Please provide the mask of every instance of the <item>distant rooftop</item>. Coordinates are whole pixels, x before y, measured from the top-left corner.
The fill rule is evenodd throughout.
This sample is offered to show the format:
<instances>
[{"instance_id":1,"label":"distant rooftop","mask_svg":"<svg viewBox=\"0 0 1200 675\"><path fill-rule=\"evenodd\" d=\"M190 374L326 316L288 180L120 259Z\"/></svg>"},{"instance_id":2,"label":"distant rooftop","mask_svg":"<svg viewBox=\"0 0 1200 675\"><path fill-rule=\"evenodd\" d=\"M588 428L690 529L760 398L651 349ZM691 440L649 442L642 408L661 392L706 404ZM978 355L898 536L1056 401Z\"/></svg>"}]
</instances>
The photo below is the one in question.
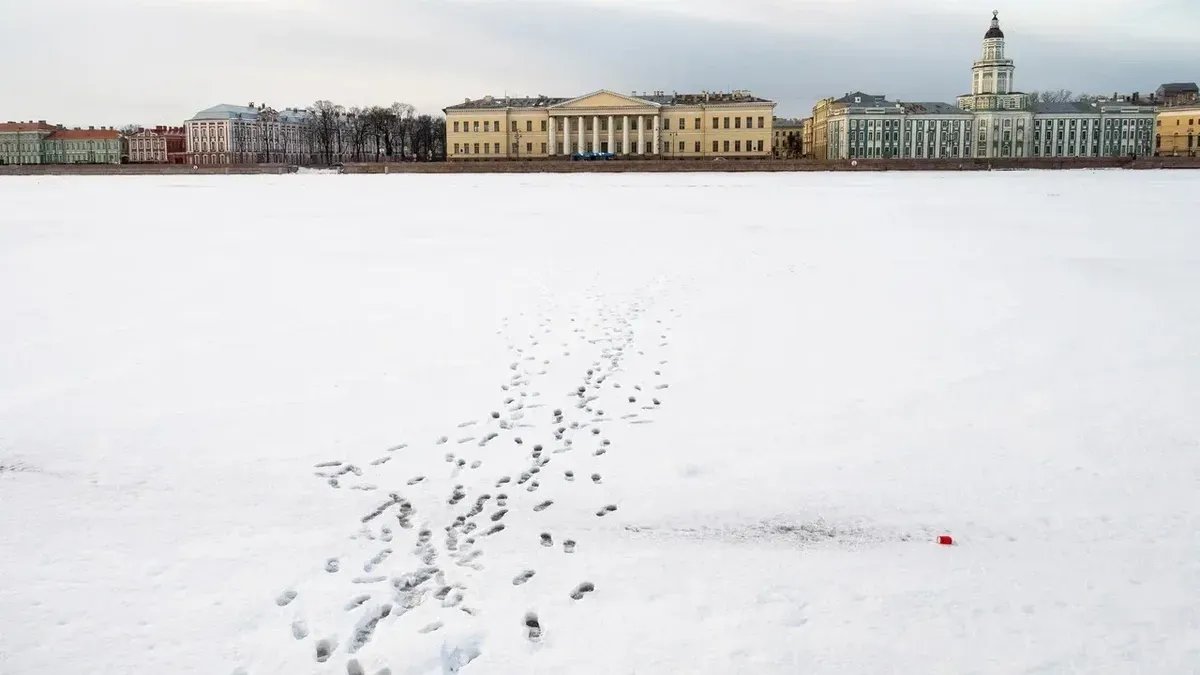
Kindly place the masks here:
<instances>
[{"instance_id":1,"label":"distant rooftop","mask_svg":"<svg viewBox=\"0 0 1200 675\"><path fill-rule=\"evenodd\" d=\"M955 105L941 102L905 102L901 104L906 113L913 114L959 114L970 115L971 113Z\"/></svg>"},{"instance_id":2,"label":"distant rooftop","mask_svg":"<svg viewBox=\"0 0 1200 675\"><path fill-rule=\"evenodd\" d=\"M1159 90L1165 95L1174 95L1192 93L1200 93L1200 89L1195 82L1177 82L1173 83L1167 83L1160 86Z\"/></svg>"},{"instance_id":3,"label":"distant rooftop","mask_svg":"<svg viewBox=\"0 0 1200 675\"><path fill-rule=\"evenodd\" d=\"M631 92L628 96L664 106L677 106L722 103L769 103L769 100L754 96L749 92L740 90L729 92L667 93L662 91L646 92ZM527 108L545 108L573 100L580 97L549 97L540 95L535 97L511 96L489 96L476 99L465 99L462 103L447 107L446 110Z\"/></svg>"},{"instance_id":4,"label":"distant rooftop","mask_svg":"<svg viewBox=\"0 0 1200 675\"><path fill-rule=\"evenodd\" d=\"M98 129L92 128L87 129L56 129L46 140L114 140L120 138L120 134L116 129L102 128Z\"/></svg>"},{"instance_id":5,"label":"distant rooftop","mask_svg":"<svg viewBox=\"0 0 1200 675\"><path fill-rule=\"evenodd\" d=\"M43 119L38 121L23 121L19 122L11 121L0 123L0 133L7 133L30 132L41 131L49 133L61 127L49 124Z\"/></svg>"},{"instance_id":6,"label":"distant rooftop","mask_svg":"<svg viewBox=\"0 0 1200 675\"><path fill-rule=\"evenodd\" d=\"M543 108L570 100L569 98L540 96L532 97L496 97L488 95L478 99L466 99L463 103L448 107L447 110L454 109L502 109L511 107L516 108Z\"/></svg>"},{"instance_id":7,"label":"distant rooftop","mask_svg":"<svg viewBox=\"0 0 1200 675\"><path fill-rule=\"evenodd\" d=\"M885 95L881 95L867 94L860 91L848 93L844 96L833 101L834 104L843 104L850 107L865 108L896 107L899 103L887 100Z\"/></svg>"},{"instance_id":8,"label":"distant rooftop","mask_svg":"<svg viewBox=\"0 0 1200 675\"><path fill-rule=\"evenodd\" d=\"M268 108L224 104L220 104L196 113L189 121L227 120L231 119L248 120L253 121L258 119L259 115ZM298 123L307 118L308 114L306 110L289 108L276 111L281 121L286 122Z\"/></svg>"}]
</instances>

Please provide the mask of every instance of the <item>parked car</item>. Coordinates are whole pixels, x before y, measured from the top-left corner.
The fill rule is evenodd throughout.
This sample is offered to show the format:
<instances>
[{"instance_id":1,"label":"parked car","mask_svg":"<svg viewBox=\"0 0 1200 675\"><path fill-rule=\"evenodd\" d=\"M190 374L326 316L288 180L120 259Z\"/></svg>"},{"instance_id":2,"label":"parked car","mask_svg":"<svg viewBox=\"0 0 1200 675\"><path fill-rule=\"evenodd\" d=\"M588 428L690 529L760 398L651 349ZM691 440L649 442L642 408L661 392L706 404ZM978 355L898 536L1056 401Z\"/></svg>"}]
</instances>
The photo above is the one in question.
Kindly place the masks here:
<instances>
[{"instance_id":1,"label":"parked car","mask_svg":"<svg viewBox=\"0 0 1200 675\"><path fill-rule=\"evenodd\" d=\"M586 161L609 160L616 159L616 154L609 152L602 152L587 151L583 152L577 152L571 155L572 161Z\"/></svg>"}]
</instances>

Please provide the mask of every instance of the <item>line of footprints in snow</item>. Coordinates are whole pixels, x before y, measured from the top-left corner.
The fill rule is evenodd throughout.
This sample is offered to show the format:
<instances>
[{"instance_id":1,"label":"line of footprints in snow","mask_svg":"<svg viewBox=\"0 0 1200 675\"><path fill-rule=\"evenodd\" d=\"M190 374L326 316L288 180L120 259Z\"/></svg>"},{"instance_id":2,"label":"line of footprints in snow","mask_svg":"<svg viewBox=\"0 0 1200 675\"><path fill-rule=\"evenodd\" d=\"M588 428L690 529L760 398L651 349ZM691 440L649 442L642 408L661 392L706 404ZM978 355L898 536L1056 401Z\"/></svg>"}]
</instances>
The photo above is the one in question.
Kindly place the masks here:
<instances>
[{"instance_id":1,"label":"line of footprints in snow","mask_svg":"<svg viewBox=\"0 0 1200 675\"><path fill-rule=\"evenodd\" d=\"M512 499L506 491L537 493L551 460L591 441L590 460L597 461L613 448L600 426L619 420L632 424L652 423L645 415L662 405L661 392L670 386L661 380L665 359L652 366L655 383L649 393L636 384L623 396L619 379L637 380L621 366L627 355L634 353L635 325L643 310L636 302L624 311L602 309L596 319L586 327L571 318L573 336L586 348L600 350L578 385L540 424L533 422L534 410L549 407L531 387L533 379L547 374L551 361L533 356L535 350L548 348L532 333L527 347L509 346L517 360L510 365L513 375L502 385L504 409L492 411L483 421L464 421L458 429L482 428L476 435L459 436L454 443L474 450L444 453L451 482L457 480L447 498L447 506L466 508L440 529L445 534L439 547L432 527L420 521L417 505L397 491L361 517L361 526L355 537L381 542L386 546L362 564L363 574L349 579L354 588L370 591L389 581L386 601L376 602L372 592L351 592L344 610L360 613L349 639L341 645L334 636L314 640L313 653L316 662L326 663L340 647L351 657L368 644L381 622L395 620L431 599L444 607L477 616L479 609L466 603L469 588L461 579L481 569L486 539L504 533ZM364 468L340 460L316 464L317 474L334 489L377 490L377 486L363 482ZM410 552L416 561L412 570L390 577L376 572L396 552L392 545L401 532L416 529L416 541ZM480 472L485 456L490 466L525 456L529 461L524 470L485 480ZM544 630L535 612L524 616L524 631L529 640L540 641ZM595 584L584 580L568 592L576 602L595 590ZM401 443L370 463L371 468L386 464L409 446ZM312 632L301 617L290 626L294 639L305 640ZM513 586L523 586L534 577L535 570L525 569L512 578ZM275 599L282 608L296 600L297 591L289 588ZM601 406L602 400L629 410L614 419ZM340 574L341 560L328 558L323 565L328 574ZM534 502L532 512L539 513L555 506L551 498ZM552 334L552 320L543 316L537 327L543 336ZM618 509L616 504L602 504L593 514L602 518ZM562 539L561 549L566 555L576 552L577 540ZM548 450L542 443L526 443L526 437L553 438L554 447ZM363 674L360 662L352 658L347 663L348 675ZM539 533L539 546L555 547L551 532ZM583 472L584 479L601 486L603 479L599 472ZM428 476L416 475L404 482L410 488L429 481ZM436 621L419 628L418 633L438 631L445 623ZM570 483L578 479L575 470L563 469L562 478ZM666 329L658 319L662 349L668 346ZM452 435L442 435L433 445L450 445ZM453 561L453 565L437 565L441 554ZM562 344L564 357L571 355L569 342ZM511 448L529 449L527 455L514 454ZM511 442L509 446L495 446L502 438ZM496 453L496 447L507 447L511 450ZM376 675L391 673L386 667Z\"/></svg>"}]
</instances>

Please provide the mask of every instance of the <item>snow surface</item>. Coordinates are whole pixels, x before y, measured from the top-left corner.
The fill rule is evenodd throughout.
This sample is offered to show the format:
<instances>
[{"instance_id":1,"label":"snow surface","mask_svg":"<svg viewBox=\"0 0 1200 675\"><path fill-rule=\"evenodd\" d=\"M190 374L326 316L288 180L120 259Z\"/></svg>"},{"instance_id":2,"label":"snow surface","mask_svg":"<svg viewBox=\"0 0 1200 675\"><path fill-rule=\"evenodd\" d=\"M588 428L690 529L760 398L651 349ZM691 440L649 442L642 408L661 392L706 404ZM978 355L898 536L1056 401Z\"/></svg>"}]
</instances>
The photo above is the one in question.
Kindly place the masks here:
<instances>
[{"instance_id":1,"label":"snow surface","mask_svg":"<svg viewBox=\"0 0 1200 675\"><path fill-rule=\"evenodd\" d=\"M1200 224L1200 173L1114 172L943 174L302 176L3 178L0 194L0 673L391 673L1151 673L1200 673Z\"/></svg>"}]
</instances>

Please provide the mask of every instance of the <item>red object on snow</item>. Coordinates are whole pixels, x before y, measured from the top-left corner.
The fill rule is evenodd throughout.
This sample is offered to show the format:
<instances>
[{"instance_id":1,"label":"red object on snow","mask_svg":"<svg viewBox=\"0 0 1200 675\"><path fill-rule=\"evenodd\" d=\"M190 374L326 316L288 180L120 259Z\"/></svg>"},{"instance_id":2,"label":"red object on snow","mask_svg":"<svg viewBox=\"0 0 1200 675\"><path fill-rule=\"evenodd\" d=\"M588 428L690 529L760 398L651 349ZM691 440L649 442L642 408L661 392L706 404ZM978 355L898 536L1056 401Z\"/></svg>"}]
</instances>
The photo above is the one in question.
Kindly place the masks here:
<instances>
[{"instance_id":1,"label":"red object on snow","mask_svg":"<svg viewBox=\"0 0 1200 675\"><path fill-rule=\"evenodd\" d=\"M949 535L940 535L937 539L938 544L947 546L954 545L954 539Z\"/></svg>"}]
</instances>

